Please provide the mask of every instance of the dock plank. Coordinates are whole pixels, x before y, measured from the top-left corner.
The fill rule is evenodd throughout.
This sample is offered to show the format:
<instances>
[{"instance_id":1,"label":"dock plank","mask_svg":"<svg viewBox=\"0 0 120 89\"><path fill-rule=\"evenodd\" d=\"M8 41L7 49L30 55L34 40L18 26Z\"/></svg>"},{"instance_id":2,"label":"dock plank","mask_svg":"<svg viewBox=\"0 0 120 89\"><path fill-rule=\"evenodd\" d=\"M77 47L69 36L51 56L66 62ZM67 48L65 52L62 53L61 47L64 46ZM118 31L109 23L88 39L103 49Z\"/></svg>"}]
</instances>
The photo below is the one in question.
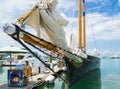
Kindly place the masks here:
<instances>
[{"instance_id":1,"label":"dock plank","mask_svg":"<svg viewBox=\"0 0 120 89\"><path fill-rule=\"evenodd\" d=\"M8 82L0 83L0 89L30 89L37 85L39 85L45 82L45 78L53 73L49 73L47 74L39 74L29 77L29 84L28 82L27 86L21 87L9 87L7 83Z\"/></svg>"}]
</instances>

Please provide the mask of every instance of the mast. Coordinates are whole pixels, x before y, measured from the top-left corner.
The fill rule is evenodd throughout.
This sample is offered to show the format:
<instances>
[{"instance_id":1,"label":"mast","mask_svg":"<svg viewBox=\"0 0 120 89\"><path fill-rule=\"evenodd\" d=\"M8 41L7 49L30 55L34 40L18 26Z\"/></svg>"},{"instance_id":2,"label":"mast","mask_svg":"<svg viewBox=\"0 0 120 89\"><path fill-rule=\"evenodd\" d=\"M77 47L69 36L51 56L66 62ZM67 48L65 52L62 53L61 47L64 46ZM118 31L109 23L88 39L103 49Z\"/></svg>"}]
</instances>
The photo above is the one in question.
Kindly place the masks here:
<instances>
[{"instance_id":1,"label":"mast","mask_svg":"<svg viewBox=\"0 0 120 89\"><path fill-rule=\"evenodd\" d=\"M82 28L82 24L81 21L82 23L81 19L82 21L81 14L81 6L80 8L81 4L81 0L78 0L78 47L81 48L82 46L82 30L81 26Z\"/></svg>"},{"instance_id":2,"label":"mast","mask_svg":"<svg viewBox=\"0 0 120 89\"><path fill-rule=\"evenodd\" d=\"M84 48L85 53L86 51L86 30L85 19L86 21L85 16L85 0L78 0L78 47L80 48Z\"/></svg>"},{"instance_id":3,"label":"mast","mask_svg":"<svg viewBox=\"0 0 120 89\"><path fill-rule=\"evenodd\" d=\"M84 49L86 53L86 22L85 9L85 0L83 0L83 24L84 36Z\"/></svg>"}]
</instances>

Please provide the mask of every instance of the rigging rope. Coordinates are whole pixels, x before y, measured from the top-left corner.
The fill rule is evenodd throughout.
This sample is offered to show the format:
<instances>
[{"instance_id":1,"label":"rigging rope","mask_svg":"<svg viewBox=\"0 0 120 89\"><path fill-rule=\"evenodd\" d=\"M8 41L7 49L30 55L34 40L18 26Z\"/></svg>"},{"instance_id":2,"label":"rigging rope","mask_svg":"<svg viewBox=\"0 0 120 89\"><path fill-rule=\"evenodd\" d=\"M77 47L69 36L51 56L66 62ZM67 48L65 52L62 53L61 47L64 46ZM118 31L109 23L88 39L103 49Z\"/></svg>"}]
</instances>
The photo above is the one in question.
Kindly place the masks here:
<instances>
[{"instance_id":1,"label":"rigging rope","mask_svg":"<svg viewBox=\"0 0 120 89\"><path fill-rule=\"evenodd\" d=\"M97 45L96 40L94 29L92 30L93 32L93 36L95 44L95 48L97 49ZM92 27L93 29L93 25L92 23Z\"/></svg>"},{"instance_id":2,"label":"rigging rope","mask_svg":"<svg viewBox=\"0 0 120 89\"><path fill-rule=\"evenodd\" d=\"M96 40L95 33L93 25L92 20L91 21L92 33L94 41L95 47L97 50L97 44Z\"/></svg>"},{"instance_id":3,"label":"rigging rope","mask_svg":"<svg viewBox=\"0 0 120 89\"><path fill-rule=\"evenodd\" d=\"M71 17L74 17L75 13L74 15L74 8L73 8L71 13ZM72 6L76 7L75 2L75 0L73 1L74 3L74 5ZM71 27L72 25L71 29L72 27L71 31L73 29L73 25L75 24L72 23ZM72 21L73 22L73 18Z\"/></svg>"},{"instance_id":4,"label":"rigging rope","mask_svg":"<svg viewBox=\"0 0 120 89\"><path fill-rule=\"evenodd\" d=\"M73 46L72 42L73 44L73 38L74 36L73 31L74 23L72 18L71 20L72 23L71 24L70 36L69 39L70 37L70 42L69 43L71 48L74 50L72 46ZM71 17L73 17L71 18L75 17L75 8L73 8L71 12ZM76 2L77 1L73 0L73 7L76 7Z\"/></svg>"}]
</instances>

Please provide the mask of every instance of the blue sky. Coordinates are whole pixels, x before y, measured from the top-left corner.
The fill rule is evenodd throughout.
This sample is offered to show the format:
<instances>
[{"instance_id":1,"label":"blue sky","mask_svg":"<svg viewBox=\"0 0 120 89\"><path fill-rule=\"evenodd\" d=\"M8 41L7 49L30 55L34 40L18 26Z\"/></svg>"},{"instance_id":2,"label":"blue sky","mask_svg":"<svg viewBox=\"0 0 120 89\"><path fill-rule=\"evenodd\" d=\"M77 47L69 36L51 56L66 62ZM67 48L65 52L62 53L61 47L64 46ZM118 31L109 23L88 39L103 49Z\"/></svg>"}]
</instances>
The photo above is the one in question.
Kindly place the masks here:
<instances>
[{"instance_id":1,"label":"blue sky","mask_svg":"<svg viewBox=\"0 0 120 89\"><path fill-rule=\"evenodd\" d=\"M86 21L87 39L87 48L88 52L91 51L93 51L97 46L97 50L101 53L103 54L111 52L114 54L119 53L120 49L119 44L120 46L120 0L86 0ZM13 22L24 13L28 10L37 2L34 2L39 0L1 0L0 1L0 40L0 47L9 46L7 45L21 46L14 41L3 32L2 29L3 24L7 22ZM77 0L57 0L59 1L58 8L60 11L64 13L69 21L69 23L65 30L67 32L67 36L69 34L71 29L74 34L74 37L76 40L77 28ZM78 42L75 40L76 44ZM94 38L95 36L95 40ZM96 41L96 45L95 43Z\"/></svg>"}]
</instances>

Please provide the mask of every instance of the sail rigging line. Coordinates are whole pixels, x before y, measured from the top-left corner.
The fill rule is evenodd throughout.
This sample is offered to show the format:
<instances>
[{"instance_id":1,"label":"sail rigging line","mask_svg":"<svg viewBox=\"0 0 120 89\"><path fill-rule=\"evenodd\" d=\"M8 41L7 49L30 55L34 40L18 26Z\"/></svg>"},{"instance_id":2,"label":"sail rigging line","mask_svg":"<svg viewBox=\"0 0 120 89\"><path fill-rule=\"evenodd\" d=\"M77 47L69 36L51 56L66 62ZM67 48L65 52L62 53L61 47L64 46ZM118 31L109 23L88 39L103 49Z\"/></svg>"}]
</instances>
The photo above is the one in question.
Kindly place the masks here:
<instances>
[{"instance_id":1,"label":"sail rigging line","mask_svg":"<svg viewBox=\"0 0 120 89\"><path fill-rule=\"evenodd\" d=\"M57 73L51 68L43 61L42 60L42 59L37 56L33 51L32 53L32 49L31 51L23 42L19 40L20 44L26 48L28 50L30 51L28 52L30 52L38 59L48 68L59 77L66 83L68 84L68 81L67 81L61 76Z\"/></svg>"},{"instance_id":2,"label":"sail rigging line","mask_svg":"<svg viewBox=\"0 0 120 89\"><path fill-rule=\"evenodd\" d=\"M64 49L53 44L44 40L44 39L39 38L25 31L20 28L20 30L16 32L18 33L22 32L23 33L31 36L38 39L37 40L37 41L34 42L36 42L40 45L37 46L44 46L42 47L47 49L47 47L49 51L50 49L52 51L53 50L54 52L53 48L55 48L59 49L60 51L61 49L61 52L57 51L59 54L62 52L66 53L63 55L65 55L69 56L74 57L72 56L84 59L86 58L83 58L79 55L73 53ZM41 42L46 42L44 43L49 44L50 47L53 47L51 48L49 48L46 46L43 44L38 43ZM34 43L34 45L38 45L36 44ZM32 39L31 37L30 39ZM24 40L24 39L23 38L23 40ZM38 40L39 40L40 41L38 41Z\"/></svg>"},{"instance_id":3,"label":"sail rigging line","mask_svg":"<svg viewBox=\"0 0 120 89\"><path fill-rule=\"evenodd\" d=\"M91 21L92 33L94 41L95 48L97 49L97 44L96 40L95 33L92 20Z\"/></svg>"},{"instance_id":4,"label":"sail rigging line","mask_svg":"<svg viewBox=\"0 0 120 89\"><path fill-rule=\"evenodd\" d=\"M62 50L67 51L57 46L52 44L53 43L48 42L43 39L42 40L41 37L39 41L36 42L39 43L39 44L45 48L50 45L52 45L52 48L48 48L49 50L53 50L52 49L57 47L58 48ZM22 30L21 32L25 32L24 33L32 36L35 37L35 36L26 32ZM42 41L45 42L47 42L47 45L40 44L39 42L42 42ZM38 37L35 38L39 39ZM70 54L72 53L70 52L69 52Z\"/></svg>"},{"instance_id":5,"label":"sail rigging line","mask_svg":"<svg viewBox=\"0 0 120 89\"><path fill-rule=\"evenodd\" d=\"M66 55L72 58L72 57L82 58L83 60L92 61L85 58L83 58L80 55L75 54L60 47L57 46L49 42L45 41L44 39L39 38L33 35L32 34L25 31L20 28L20 30L17 32L17 35L18 33L23 33L27 35L29 35L35 38L34 39L37 39L37 41L34 41L37 42L38 44L36 44L34 43L34 45L36 45L40 47L40 46L43 46L43 48L47 49L47 50L54 51L53 49L56 49L56 48L60 50L60 52L57 51L58 54L61 54L61 52L64 52L65 54L64 55ZM47 44L46 45L43 44L40 44L40 41ZM48 48L47 45L49 44L50 47L53 47L48 49L47 49ZM24 39L21 39L25 41ZM30 38L31 40L32 38ZM38 44L39 44L39 45Z\"/></svg>"},{"instance_id":6,"label":"sail rigging line","mask_svg":"<svg viewBox=\"0 0 120 89\"><path fill-rule=\"evenodd\" d=\"M22 33L26 34L26 35L34 37L33 41L35 39L37 39L37 41L34 41L34 42L37 42L38 44L36 44L34 43L34 45L37 45L37 46L43 46L43 48L46 48L47 49L48 48L47 46L48 43L50 47L53 47L48 49L48 50L54 51L53 49L59 49L60 50L60 52L57 50L57 53L61 54L61 52L64 52L65 54L63 54L69 56L70 57L71 56L72 57L82 58L83 60L88 60L86 58L83 58L80 55L77 55L78 54L73 53L51 43L51 42L45 41L44 39L42 39L31 34L31 33L27 32L25 30L23 30L21 28L19 28L21 30L17 31L17 33L23 32ZM46 43L46 46L43 43ZM23 39L25 41L25 39ZM40 43L40 41L42 42ZM32 38L29 38L32 39ZM41 43L42 43L42 44Z\"/></svg>"},{"instance_id":7,"label":"sail rigging line","mask_svg":"<svg viewBox=\"0 0 120 89\"><path fill-rule=\"evenodd\" d=\"M25 30L22 30L21 28L18 27L17 29L19 29L19 30L17 30L16 34L24 33L24 35L26 34L27 35L34 37L34 40L36 37L37 41L34 42L37 42L38 44L36 44L35 43L33 45L36 45L40 47L43 46L43 48L47 49L47 50L54 51L53 49L59 49L56 51L59 54L61 54L61 52L64 52L64 55L66 55L72 58L72 57L82 58L83 60L87 60L87 61L94 61L94 60L89 60L89 59L87 59L80 56L81 56L66 50L60 47L57 46L49 42L45 41L44 39L42 39L31 34L31 33L27 32ZM46 43L46 45L43 44L39 42L43 42ZM50 47L52 47L52 48L48 48L47 46L49 45ZM15 34L10 36L14 36ZM29 39L32 39L32 38L29 38ZM24 39L21 39L24 40L26 42ZM38 45L38 44L40 44ZM60 50L58 51L58 50ZM59 52L60 51L60 52Z\"/></svg>"},{"instance_id":8,"label":"sail rigging line","mask_svg":"<svg viewBox=\"0 0 120 89\"><path fill-rule=\"evenodd\" d=\"M73 34L74 36L73 32L74 22L73 24L73 19L70 21L72 22L71 27L70 40L70 46L73 51L74 49L72 48L73 44ZM74 7L71 12L71 17L74 17L75 16L75 12ZM76 7L75 2L77 1L73 0L74 4L73 6Z\"/></svg>"},{"instance_id":9,"label":"sail rigging line","mask_svg":"<svg viewBox=\"0 0 120 89\"><path fill-rule=\"evenodd\" d=\"M21 34L17 33L16 35L16 39L13 35L12 38L17 41L24 47L31 53L33 54L31 55L33 55L41 62L54 73L66 83L69 85L68 81L67 81L62 77L64 76L62 76L57 73L51 68L43 61L42 60L41 58L40 58L28 47L20 40L20 36L19 35Z\"/></svg>"},{"instance_id":10,"label":"sail rigging line","mask_svg":"<svg viewBox=\"0 0 120 89\"><path fill-rule=\"evenodd\" d=\"M73 7L71 14L71 17L74 17L75 16L74 9ZM74 24L72 22L71 29L72 30L73 30L73 26ZM74 4L73 6L76 7L75 2L75 0L73 0ZM71 21L73 22L73 18Z\"/></svg>"},{"instance_id":11,"label":"sail rigging line","mask_svg":"<svg viewBox=\"0 0 120 89\"><path fill-rule=\"evenodd\" d=\"M74 54L73 53L62 48L53 44L50 42L45 41L45 40L37 37L23 30L19 30L24 33L32 36L40 40L37 42L40 44L39 41L42 41L47 43L48 44L53 46L51 47L59 48L59 50L61 50L65 52L71 54L69 55L74 55L74 56L82 58L81 57L81 56ZM50 50L54 49L52 48L48 49ZM44 45L42 44L40 45L42 46ZM43 47L46 48L46 46Z\"/></svg>"}]
</instances>

